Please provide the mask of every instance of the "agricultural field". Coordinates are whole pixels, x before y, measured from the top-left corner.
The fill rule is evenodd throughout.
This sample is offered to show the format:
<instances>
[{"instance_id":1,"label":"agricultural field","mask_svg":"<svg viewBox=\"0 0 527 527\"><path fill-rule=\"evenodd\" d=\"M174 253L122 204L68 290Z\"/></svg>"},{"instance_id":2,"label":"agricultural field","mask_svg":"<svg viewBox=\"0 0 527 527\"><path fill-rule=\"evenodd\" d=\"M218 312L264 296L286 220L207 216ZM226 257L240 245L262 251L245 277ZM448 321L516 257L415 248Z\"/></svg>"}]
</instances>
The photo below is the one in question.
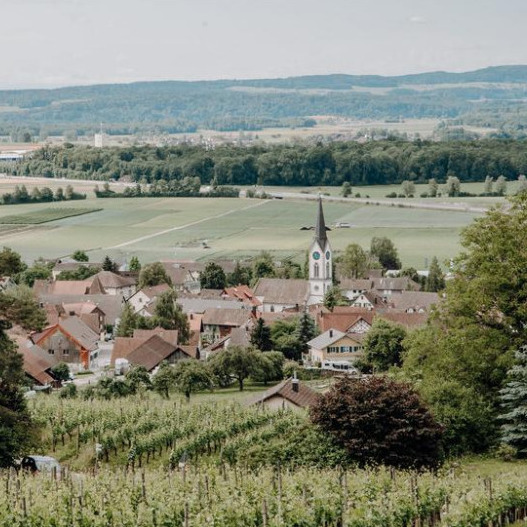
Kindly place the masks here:
<instances>
[{"instance_id":1,"label":"agricultural field","mask_svg":"<svg viewBox=\"0 0 527 527\"><path fill-rule=\"evenodd\" d=\"M271 251L276 259L292 256L301 262L314 233L299 229L313 225L317 209L313 202L301 199L287 200L266 200L223 198L132 198L96 199L91 193L87 200L67 203L70 209L101 208L98 213L59 219L51 221L40 227L36 225L23 231L0 231L0 244L10 246L29 261L41 256L48 258L64 257L79 248L87 251L92 261L99 261L107 254L115 259L124 260L136 255L144 262L166 259L186 259L205 260L223 258L251 258L263 250ZM482 213L477 212L436 210L401 208L395 203L385 206L378 206L361 202L326 202L324 208L327 224L338 222L349 222L352 228L332 230L329 238L335 250L343 250L348 243L356 242L367 248L373 236L388 236L395 242L405 265L421 268L435 255L444 263L459 252L459 231ZM42 204L0 206L0 223L4 223L7 216L30 214L42 210Z\"/></svg>"},{"instance_id":2,"label":"agricultural field","mask_svg":"<svg viewBox=\"0 0 527 527\"><path fill-rule=\"evenodd\" d=\"M188 404L178 397L165 401L154 394L144 393L129 399L91 402L59 399L54 395L31 401L32 411L43 426L45 452L59 458L65 468L60 475L42 473L34 476L11 471L0 473L0 524L34 526L157 526L164 525L233 527L294 525L304 526L400 527L414 525L458 527L509 525L527 515L527 479L524 463L477 459L448 464L434 473L390 470L382 467L364 469L317 457L327 446L321 446L306 433L307 415L290 411L272 412L231 401L216 400L212 405L207 395L195 395ZM103 448L96 455L96 442Z\"/></svg>"},{"instance_id":3,"label":"agricultural field","mask_svg":"<svg viewBox=\"0 0 527 527\"><path fill-rule=\"evenodd\" d=\"M41 224L66 218L96 212L103 209L91 208L74 208L48 207L49 208L24 213L22 214L14 214L0 217L0 224L21 225Z\"/></svg>"}]
</instances>

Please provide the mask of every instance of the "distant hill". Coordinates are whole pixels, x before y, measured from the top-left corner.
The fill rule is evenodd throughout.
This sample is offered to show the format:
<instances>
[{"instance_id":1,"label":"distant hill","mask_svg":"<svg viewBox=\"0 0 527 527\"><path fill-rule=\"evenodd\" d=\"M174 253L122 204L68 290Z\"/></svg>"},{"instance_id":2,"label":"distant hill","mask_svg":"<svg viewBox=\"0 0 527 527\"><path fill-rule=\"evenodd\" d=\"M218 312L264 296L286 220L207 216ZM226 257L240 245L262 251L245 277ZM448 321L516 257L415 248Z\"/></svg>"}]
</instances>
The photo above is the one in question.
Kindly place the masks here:
<instances>
[{"instance_id":1,"label":"distant hill","mask_svg":"<svg viewBox=\"0 0 527 527\"><path fill-rule=\"evenodd\" d=\"M103 121L109 133L132 133L140 131L191 132L201 128L220 130L256 130L271 126L285 127L314 125L309 117L315 115L332 115L358 119L394 120L412 118L457 119L460 124L476 124L480 126L507 127L512 130L527 130L527 65L491 67L466 73L435 72L389 77L370 75L318 75L276 79L228 80L187 82L181 81L143 82L127 84L113 84L37 90L0 90L0 134L14 135L27 132L34 136L42 133L59 134L68 131L91 134Z\"/></svg>"}]
</instances>

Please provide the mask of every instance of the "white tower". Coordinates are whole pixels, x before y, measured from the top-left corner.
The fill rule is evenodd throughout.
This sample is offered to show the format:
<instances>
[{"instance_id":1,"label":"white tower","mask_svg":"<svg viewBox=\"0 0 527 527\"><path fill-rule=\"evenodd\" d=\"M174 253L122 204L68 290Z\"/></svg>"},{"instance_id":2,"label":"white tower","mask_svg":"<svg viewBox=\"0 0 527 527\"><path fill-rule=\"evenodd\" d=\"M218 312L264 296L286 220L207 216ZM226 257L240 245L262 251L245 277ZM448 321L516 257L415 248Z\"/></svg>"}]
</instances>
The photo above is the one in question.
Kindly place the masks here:
<instances>
[{"instance_id":1,"label":"white tower","mask_svg":"<svg viewBox=\"0 0 527 527\"><path fill-rule=\"evenodd\" d=\"M321 198L319 198L317 219L315 227L315 236L309 250L309 282L310 294L308 304L314 304L322 302L325 294L332 287L332 260L333 256L331 246L327 237L325 221L324 218Z\"/></svg>"}]
</instances>

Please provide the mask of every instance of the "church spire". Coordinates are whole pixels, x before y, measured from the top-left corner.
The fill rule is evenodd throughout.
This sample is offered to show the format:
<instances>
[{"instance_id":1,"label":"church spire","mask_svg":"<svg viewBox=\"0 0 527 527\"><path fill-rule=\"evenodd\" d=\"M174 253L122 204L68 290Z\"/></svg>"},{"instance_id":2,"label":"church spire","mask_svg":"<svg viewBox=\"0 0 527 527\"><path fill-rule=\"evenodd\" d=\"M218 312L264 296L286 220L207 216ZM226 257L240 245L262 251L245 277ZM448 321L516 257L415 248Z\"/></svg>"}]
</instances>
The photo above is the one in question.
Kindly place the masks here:
<instances>
[{"instance_id":1,"label":"church spire","mask_svg":"<svg viewBox=\"0 0 527 527\"><path fill-rule=\"evenodd\" d=\"M324 249L327 241L326 227L324 217L322 205L322 200L320 196L318 201L319 205L317 219L315 229L315 238L321 248Z\"/></svg>"}]
</instances>

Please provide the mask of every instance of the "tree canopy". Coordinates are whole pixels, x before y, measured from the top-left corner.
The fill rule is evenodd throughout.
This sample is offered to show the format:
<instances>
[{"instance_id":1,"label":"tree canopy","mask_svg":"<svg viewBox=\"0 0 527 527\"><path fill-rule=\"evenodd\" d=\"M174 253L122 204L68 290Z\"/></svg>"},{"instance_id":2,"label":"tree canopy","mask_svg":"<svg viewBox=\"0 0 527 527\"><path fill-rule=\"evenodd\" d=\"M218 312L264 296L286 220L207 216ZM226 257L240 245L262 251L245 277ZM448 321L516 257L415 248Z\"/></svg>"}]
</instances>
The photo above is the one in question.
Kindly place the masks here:
<instances>
[{"instance_id":1,"label":"tree canopy","mask_svg":"<svg viewBox=\"0 0 527 527\"><path fill-rule=\"evenodd\" d=\"M442 428L434 419L429 411L409 384L399 382L385 377L376 376L362 379L342 378L311 408L310 415L312 421L333 438L336 443L346 449L350 458L361 465L384 464L402 468L428 468L437 466L442 460L441 440Z\"/></svg>"}]
</instances>

